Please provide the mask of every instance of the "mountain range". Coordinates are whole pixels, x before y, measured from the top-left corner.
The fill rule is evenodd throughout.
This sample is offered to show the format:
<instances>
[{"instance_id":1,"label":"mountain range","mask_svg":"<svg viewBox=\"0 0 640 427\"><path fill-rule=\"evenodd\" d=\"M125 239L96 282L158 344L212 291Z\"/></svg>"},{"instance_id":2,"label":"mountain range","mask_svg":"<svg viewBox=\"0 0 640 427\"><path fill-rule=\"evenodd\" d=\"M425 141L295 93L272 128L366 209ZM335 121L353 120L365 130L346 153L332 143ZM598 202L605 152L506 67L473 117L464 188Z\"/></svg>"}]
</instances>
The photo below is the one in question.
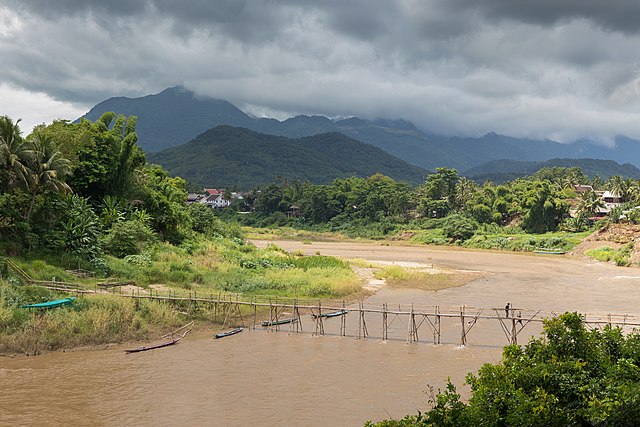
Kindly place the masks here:
<instances>
[{"instance_id":1,"label":"mountain range","mask_svg":"<svg viewBox=\"0 0 640 427\"><path fill-rule=\"evenodd\" d=\"M426 133L407 121L386 119L368 120L355 117L339 120L332 120L323 116L296 116L283 121L267 118L257 118L247 114L227 101L201 97L181 87L173 87L156 94L137 98L115 97L101 102L91 109L84 117L95 121L103 112L112 111L121 114L138 116L137 130L140 144L147 153L155 152L188 142L205 131L220 125L239 127L266 134L294 138L337 132L357 140L377 147L396 157L426 170L433 170L437 167L452 167L463 173L467 170L491 161L506 159L533 162L545 161L554 158L592 158L612 160L640 165L640 142L623 136L616 137L614 147L606 147L585 139L567 145L547 139L543 140L517 138L492 133L476 138L451 137Z\"/></svg>"}]
</instances>

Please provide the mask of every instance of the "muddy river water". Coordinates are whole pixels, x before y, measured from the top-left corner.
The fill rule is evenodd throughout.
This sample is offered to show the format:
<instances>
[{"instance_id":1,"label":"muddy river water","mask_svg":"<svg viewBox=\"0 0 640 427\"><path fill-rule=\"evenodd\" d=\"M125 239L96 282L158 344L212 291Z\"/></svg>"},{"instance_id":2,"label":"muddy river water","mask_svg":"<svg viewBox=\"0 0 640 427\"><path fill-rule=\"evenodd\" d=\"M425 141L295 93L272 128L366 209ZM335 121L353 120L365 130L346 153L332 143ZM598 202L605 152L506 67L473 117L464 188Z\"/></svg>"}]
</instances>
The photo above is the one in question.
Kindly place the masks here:
<instances>
[{"instance_id":1,"label":"muddy river water","mask_svg":"<svg viewBox=\"0 0 640 427\"><path fill-rule=\"evenodd\" d=\"M390 325L392 339L382 343L378 319L368 319L371 338L356 340L354 336L357 321L351 315L347 324L347 337L337 336L339 320L328 320L325 327L327 334L321 337L311 335L314 326L309 319L303 319L304 333L290 335L285 331L250 330L223 340L212 340L209 331L192 335L175 346L139 354L124 354L124 346L114 346L109 349L46 354L35 357L0 358L0 425L92 425L339 426L362 425L365 420L398 417L428 408L428 386L441 387L449 376L454 383L461 384L467 372L474 371L484 362L498 362L505 338L496 321L480 321L470 334L468 347L457 346L459 320L443 324L443 345L433 346L427 328L421 329L420 343L405 344L407 324L399 321ZM431 292L409 289L382 289L367 300L367 304L468 305L479 307L501 307L508 301L516 306L547 311L611 312L637 314L640 301L640 270L564 257L540 256L408 246L386 246L374 243L316 242L309 244L282 241L276 243L288 250L391 262L411 262L486 273L480 278L460 287ZM532 325L529 334L536 333L538 326Z\"/></svg>"}]
</instances>

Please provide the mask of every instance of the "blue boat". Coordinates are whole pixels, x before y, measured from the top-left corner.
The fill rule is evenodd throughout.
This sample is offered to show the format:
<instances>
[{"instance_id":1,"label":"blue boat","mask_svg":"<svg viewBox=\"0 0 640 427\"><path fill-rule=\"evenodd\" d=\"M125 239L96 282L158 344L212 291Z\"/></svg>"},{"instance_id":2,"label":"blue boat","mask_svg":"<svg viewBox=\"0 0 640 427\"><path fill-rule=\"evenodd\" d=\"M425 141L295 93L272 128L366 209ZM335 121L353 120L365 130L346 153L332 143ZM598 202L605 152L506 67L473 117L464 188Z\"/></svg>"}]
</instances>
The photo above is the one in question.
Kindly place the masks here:
<instances>
[{"instance_id":1,"label":"blue boat","mask_svg":"<svg viewBox=\"0 0 640 427\"><path fill-rule=\"evenodd\" d=\"M219 333L214 335L214 339L218 339L233 335L243 331L243 327L239 327L228 331Z\"/></svg>"},{"instance_id":2,"label":"blue boat","mask_svg":"<svg viewBox=\"0 0 640 427\"><path fill-rule=\"evenodd\" d=\"M45 302L32 304L22 305L21 308L41 308L43 309L54 308L66 305L71 305L76 298L77 297L69 297L67 298Z\"/></svg>"}]
</instances>

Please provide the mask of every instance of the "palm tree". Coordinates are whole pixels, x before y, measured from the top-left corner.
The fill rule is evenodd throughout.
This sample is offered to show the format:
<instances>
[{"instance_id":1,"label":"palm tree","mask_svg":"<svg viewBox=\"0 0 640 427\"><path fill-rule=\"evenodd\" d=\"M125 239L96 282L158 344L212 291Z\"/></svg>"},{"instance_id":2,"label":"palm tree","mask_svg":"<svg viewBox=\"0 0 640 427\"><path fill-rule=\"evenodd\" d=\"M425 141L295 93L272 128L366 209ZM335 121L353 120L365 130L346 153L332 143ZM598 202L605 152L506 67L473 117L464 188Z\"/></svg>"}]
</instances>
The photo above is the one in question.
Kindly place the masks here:
<instances>
[{"instance_id":1,"label":"palm tree","mask_svg":"<svg viewBox=\"0 0 640 427\"><path fill-rule=\"evenodd\" d=\"M458 181L455 186L455 196L456 206L461 209L465 209L466 205L473 197L479 186L473 181L465 177L461 177Z\"/></svg>"},{"instance_id":2,"label":"palm tree","mask_svg":"<svg viewBox=\"0 0 640 427\"><path fill-rule=\"evenodd\" d=\"M621 198L624 203L628 197L627 191L628 193L628 183L621 175L616 175L609 178L607 185L609 190L616 196Z\"/></svg>"},{"instance_id":3,"label":"palm tree","mask_svg":"<svg viewBox=\"0 0 640 427\"><path fill-rule=\"evenodd\" d=\"M24 219L29 219L34 205L37 194L44 190L48 190L65 194L71 192L69 185L64 182L64 178L71 173L70 161L62 156L61 152L57 149L51 138L40 132L36 132L28 142L30 149L29 174L27 179L32 196L31 203Z\"/></svg>"},{"instance_id":4,"label":"palm tree","mask_svg":"<svg viewBox=\"0 0 640 427\"><path fill-rule=\"evenodd\" d=\"M640 203L640 181L636 180L628 180L630 181L628 187L628 193L629 201L634 203L636 205Z\"/></svg>"},{"instance_id":5,"label":"palm tree","mask_svg":"<svg viewBox=\"0 0 640 427\"><path fill-rule=\"evenodd\" d=\"M28 187L28 177L29 173L27 165L29 158L29 147L22 137L19 126L20 118L15 123L7 116L0 116L0 164L2 165L5 176L1 190L8 190L18 186Z\"/></svg>"},{"instance_id":6,"label":"palm tree","mask_svg":"<svg viewBox=\"0 0 640 427\"><path fill-rule=\"evenodd\" d=\"M578 212L581 217L587 217L595 215L599 209L605 206L603 201L599 194L594 191L587 191L581 195L580 201L578 207Z\"/></svg>"}]
</instances>

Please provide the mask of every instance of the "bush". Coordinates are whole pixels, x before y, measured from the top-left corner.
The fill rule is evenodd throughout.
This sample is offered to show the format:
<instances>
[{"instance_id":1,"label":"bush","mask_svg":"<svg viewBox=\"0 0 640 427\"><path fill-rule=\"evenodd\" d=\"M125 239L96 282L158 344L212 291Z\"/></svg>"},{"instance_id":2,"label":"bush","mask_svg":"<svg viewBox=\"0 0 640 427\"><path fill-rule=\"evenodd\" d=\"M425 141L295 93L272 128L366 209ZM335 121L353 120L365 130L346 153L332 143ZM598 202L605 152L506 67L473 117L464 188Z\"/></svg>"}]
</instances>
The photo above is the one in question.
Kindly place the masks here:
<instances>
[{"instance_id":1,"label":"bush","mask_svg":"<svg viewBox=\"0 0 640 427\"><path fill-rule=\"evenodd\" d=\"M457 214L453 214L446 217L442 225L443 231L447 237L455 241L463 241L471 238L474 234L478 227L478 223L474 220L463 215Z\"/></svg>"},{"instance_id":2,"label":"bush","mask_svg":"<svg viewBox=\"0 0 640 427\"><path fill-rule=\"evenodd\" d=\"M121 258L126 256L140 253L147 244L155 240L155 234L147 224L138 220L127 220L115 223L103 239L102 243L104 248L108 253Z\"/></svg>"}]
</instances>

